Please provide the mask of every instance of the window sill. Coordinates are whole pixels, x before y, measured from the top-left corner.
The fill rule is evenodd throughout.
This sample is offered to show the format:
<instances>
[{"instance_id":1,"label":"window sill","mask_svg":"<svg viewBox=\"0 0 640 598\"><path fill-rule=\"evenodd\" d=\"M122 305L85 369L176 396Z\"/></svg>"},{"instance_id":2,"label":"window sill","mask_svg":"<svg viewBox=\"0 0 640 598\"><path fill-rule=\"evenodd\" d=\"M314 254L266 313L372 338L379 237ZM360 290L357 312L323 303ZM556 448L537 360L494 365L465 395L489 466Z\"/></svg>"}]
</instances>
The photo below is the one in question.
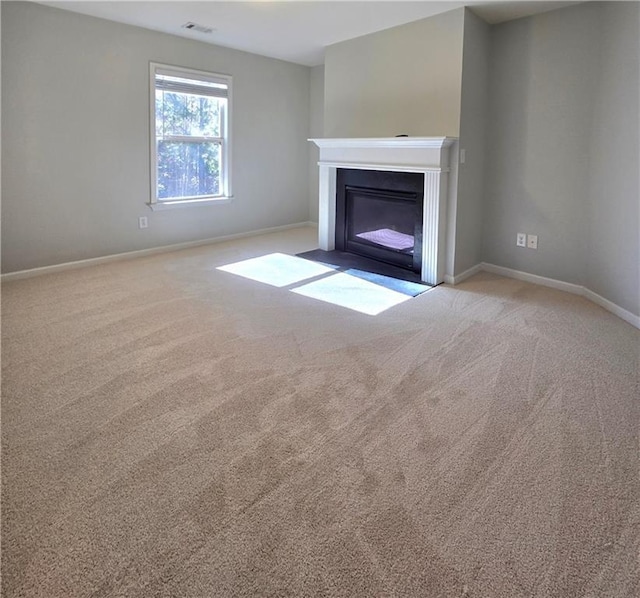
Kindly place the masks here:
<instances>
[{"instance_id":1,"label":"window sill","mask_svg":"<svg viewBox=\"0 0 640 598\"><path fill-rule=\"evenodd\" d=\"M233 200L233 196L229 196L227 197L221 197L213 199L180 200L173 201L151 202L147 204L152 211L158 211L181 208L200 207L220 205L229 204Z\"/></svg>"}]
</instances>

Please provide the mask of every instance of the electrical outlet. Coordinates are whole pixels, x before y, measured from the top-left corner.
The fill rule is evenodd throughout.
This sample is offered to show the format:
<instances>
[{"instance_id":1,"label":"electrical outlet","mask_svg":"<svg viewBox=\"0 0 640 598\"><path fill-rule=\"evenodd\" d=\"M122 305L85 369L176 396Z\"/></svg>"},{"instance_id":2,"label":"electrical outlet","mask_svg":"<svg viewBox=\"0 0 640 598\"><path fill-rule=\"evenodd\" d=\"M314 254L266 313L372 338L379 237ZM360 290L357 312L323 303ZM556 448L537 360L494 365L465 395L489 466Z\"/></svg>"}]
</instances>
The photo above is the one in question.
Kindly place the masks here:
<instances>
[{"instance_id":1,"label":"electrical outlet","mask_svg":"<svg viewBox=\"0 0 640 598\"><path fill-rule=\"evenodd\" d=\"M138 221L139 229L144 229L148 227L148 220L146 216L141 216Z\"/></svg>"},{"instance_id":2,"label":"electrical outlet","mask_svg":"<svg viewBox=\"0 0 640 598\"><path fill-rule=\"evenodd\" d=\"M516 242L517 246L522 247L526 247L526 233L517 233L517 240Z\"/></svg>"},{"instance_id":3,"label":"electrical outlet","mask_svg":"<svg viewBox=\"0 0 640 598\"><path fill-rule=\"evenodd\" d=\"M464 149L460 149L459 156L459 160L460 164L464 164L466 161L466 150Z\"/></svg>"},{"instance_id":4,"label":"electrical outlet","mask_svg":"<svg viewBox=\"0 0 640 598\"><path fill-rule=\"evenodd\" d=\"M537 249L538 247L538 237L539 236L531 234L527 235L527 247L533 249Z\"/></svg>"}]
</instances>

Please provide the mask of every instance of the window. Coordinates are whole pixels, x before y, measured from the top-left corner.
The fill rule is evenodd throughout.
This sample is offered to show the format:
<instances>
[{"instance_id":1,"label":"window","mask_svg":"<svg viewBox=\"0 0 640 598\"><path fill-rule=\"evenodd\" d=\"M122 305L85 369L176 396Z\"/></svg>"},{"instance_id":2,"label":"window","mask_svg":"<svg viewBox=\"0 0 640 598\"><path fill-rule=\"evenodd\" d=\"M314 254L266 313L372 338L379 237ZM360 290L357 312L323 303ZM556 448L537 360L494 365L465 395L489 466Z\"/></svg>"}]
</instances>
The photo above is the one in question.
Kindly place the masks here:
<instances>
[{"instance_id":1,"label":"window","mask_svg":"<svg viewBox=\"0 0 640 598\"><path fill-rule=\"evenodd\" d=\"M151 63L151 155L152 184L151 207L167 207L222 200L231 197L229 156L230 152L229 126L230 114L231 76L222 75Z\"/></svg>"}]
</instances>

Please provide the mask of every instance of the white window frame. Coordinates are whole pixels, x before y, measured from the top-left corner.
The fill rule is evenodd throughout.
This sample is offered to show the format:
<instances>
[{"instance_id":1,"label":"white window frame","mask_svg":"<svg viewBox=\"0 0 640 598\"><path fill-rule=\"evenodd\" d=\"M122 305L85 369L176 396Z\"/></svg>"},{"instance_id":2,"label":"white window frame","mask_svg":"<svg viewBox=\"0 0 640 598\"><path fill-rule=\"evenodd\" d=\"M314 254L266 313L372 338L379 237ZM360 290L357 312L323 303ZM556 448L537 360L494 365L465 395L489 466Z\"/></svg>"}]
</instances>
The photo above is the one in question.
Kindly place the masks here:
<instances>
[{"instance_id":1,"label":"white window frame","mask_svg":"<svg viewBox=\"0 0 640 598\"><path fill-rule=\"evenodd\" d=\"M193 206L216 205L228 203L233 199L231 184L231 122L232 100L232 76L154 62L150 62L150 168L151 190L149 206L152 210L160 210ZM221 145L220 195L178 198L165 200L158 199L157 194L156 106L156 75L158 71L178 77L196 78L206 82L223 83L227 85L227 101L220 125L220 135L217 139Z\"/></svg>"}]
</instances>

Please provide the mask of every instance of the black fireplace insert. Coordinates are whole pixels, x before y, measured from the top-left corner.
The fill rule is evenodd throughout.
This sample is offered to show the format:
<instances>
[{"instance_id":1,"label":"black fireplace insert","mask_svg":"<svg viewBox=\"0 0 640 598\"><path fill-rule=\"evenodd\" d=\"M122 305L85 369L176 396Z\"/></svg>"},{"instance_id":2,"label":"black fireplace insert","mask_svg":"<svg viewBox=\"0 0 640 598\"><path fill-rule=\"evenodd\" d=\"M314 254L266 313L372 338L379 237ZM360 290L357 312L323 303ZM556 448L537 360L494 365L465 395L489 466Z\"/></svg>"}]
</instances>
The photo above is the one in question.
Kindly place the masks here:
<instances>
[{"instance_id":1,"label":"black fireplace insert","mask_svg":"<svg viewBox=\"0 0 640 598\"><path fill-rule=\"evenodd\" d=\"M420 273L422 264L422 235L424 175L420 173L351 169L338 169L336 192L336 226L335 249L361 255Z\"/></svg>"}]
</instances>

